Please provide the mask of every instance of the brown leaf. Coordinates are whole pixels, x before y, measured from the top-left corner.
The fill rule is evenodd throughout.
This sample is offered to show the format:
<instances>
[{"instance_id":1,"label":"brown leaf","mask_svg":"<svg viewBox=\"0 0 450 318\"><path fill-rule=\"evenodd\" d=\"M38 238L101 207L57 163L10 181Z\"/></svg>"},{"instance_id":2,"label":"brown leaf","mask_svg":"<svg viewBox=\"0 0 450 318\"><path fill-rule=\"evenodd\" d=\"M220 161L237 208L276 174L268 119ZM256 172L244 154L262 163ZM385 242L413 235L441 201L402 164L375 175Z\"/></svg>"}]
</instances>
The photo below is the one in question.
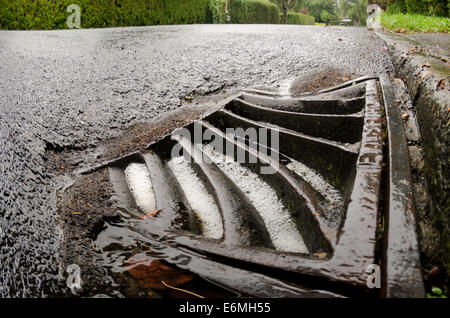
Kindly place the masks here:
<instances>
[{"instance_id":1,"label":"brown leaf","mask_svg":"<svg viewBox=\"0 0 450 318\"><path fill-rule=\"evenodd\" d=\"M163 281L172 286L178 286L186 283L190 281L194 278L194 275L181 269L164 264L161 260L148 260L146 261L132 261L127 269L129 274L142 286L158 290L164 290L168 288L161 282Z\"/></svg>"},{"instance_id":2,"label":"brown leaf","mask_svg":"<svg viewBox=\"0 0 450 318\"><path fill-rule=\"evenodd\" d=\"M327 254L324 252L320 252L322 253L314 253L314 257L315 256L322 259L326 257Z\"/></svg>"},{"instance_id":3,"label":"brown leaf","mask_svg":"<svg viewBox=\"0 0 450 318\"><path fill-rule=\"evenodd\" d=\"M342 38L338 38L338 41L342 41L343 39Z\"/></svg>"},{"instance_id":4,"label":"brown leaf","mask_svg":"<svg viewBox=\"0 0 450 318\"><path fill-rule=\"evenodd\" d=\"M438 82L437 87L436 89L438 90L445 89L445 79L442 79Z\"/></svg>"},{"instance_id":5,"label":"brown leaf","mask_svg":"<svg viewBox=\"0 0 450 318\"><path fill-rule=\"evenodd\" d=\"M152 217L154 217L163 209L158 209L156 210L140 216L137 216L141 219L148 219Z\"/></svg>"},{"instance_id":6,"label":"brown leaf","mask_svg":"<svg viewBox=\"0 0 450 318\"><path fill-rule=\"evenodd\" d=\"M405 114L402 114L401 118L402 116L402 119L408 119L409 115L407 113L403 113Z\"/></svg>"},{"instance_id":7,"label":"brown leaf","mask_svg":"<svg viewBox=\"0 0 450 318\"><path fill-rule=\"evenodd\" d=\"M433 266L433 268L429 271L429 275L432 276L437 276L435 275L439 274L439 268L437 266Z\"/></svg>"},{"instance_id":8,"label":"brown leaf","mask_svg":"<svg viewBox=\"0 0 450 318\"><path fill-rule=\"evenodd\" d=\"M427 62L423 64L422 67L431 67L431 64L428 62Z\"/></svg>"},{"instance_id":9,"label":"brown leaf","mask_svg":"<svg viewBox=\"0 0 450 318\"><path fill-rule=\"evenodd\" d=\"M343 82L349 81L351 78L350 76L346 76L341 79Z\"/></svg>"}]
</instances>

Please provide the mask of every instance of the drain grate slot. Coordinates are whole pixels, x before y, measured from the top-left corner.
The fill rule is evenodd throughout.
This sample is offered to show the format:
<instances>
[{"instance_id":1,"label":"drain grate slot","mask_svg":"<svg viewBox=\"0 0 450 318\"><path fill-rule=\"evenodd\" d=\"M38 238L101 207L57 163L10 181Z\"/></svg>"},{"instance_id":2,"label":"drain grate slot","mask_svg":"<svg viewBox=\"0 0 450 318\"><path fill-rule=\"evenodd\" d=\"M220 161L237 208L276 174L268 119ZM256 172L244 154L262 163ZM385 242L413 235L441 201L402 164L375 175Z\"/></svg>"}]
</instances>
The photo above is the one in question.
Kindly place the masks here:
<instances>
[{"instance_id":1,"label":"drain grate slot","mask_svg":"<svg viewBox=\"0 0 450 318\"><path fill-rule=\"evenodd\" d=\"M241 100L248 103L277 110L296 112L300 113L323 114L345 115L357 113L364 109L365 98L363 97L332 99L323 99L308 97L310 98L279 98L253 95L244 93L240 97L237 102Z\"/></svg>"},{"instance_id":2,"label":"drain grate slot","mask_svg":"<svg viewBox=\"0 0 450 318\"><path fill-rule=\"evenodd\" d=\"M331 141L326 140L301 134L279 127L270 126L254 121L224 111L220 111L204 119L224 132L228 127L236 128L240 127L245 130L250 128L263 129L267 129L269 136L274 128L279 133L279 152L290 158L303 163L317 171L328 180L335 187L344 192L349 179L353 173L358 153L350 147Z\"/></svg>"},{"instance_id":3,"label":"drain grate slot","mask_svg":"<svg viewBox=\"0 0 450 318\"><path fill-rule=\"evenodd\" d=\"M240 99L236 99L227 105L225 109L229 110L235 114L256 121L268 123L303 134L325 139L332 140L344 143L355 143L361 140L362 130L364 121L364 117L362 113L347 115L319 114L303 113L270 109L252 104Z\"/></svg>"}]
</instances>

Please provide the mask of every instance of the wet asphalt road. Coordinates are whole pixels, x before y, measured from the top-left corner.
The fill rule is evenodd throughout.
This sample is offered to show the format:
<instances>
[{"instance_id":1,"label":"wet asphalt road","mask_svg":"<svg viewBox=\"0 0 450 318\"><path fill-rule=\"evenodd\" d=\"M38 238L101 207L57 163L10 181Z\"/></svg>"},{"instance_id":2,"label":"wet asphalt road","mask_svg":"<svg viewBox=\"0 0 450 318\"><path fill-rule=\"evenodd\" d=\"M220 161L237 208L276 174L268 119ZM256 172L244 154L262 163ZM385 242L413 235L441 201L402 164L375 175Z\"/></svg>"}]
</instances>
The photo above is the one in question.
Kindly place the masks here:
<instances>
[{"instance_id":1,"label":"wet asphalt road","mask_svg":"<svg viewBox=\"0 0 450 318\"><path fill-rule=\"evenodd\" d=\"M135 122L150 121L167 112L179 107L181 99L189 94L210 94L223 89L239 89L260 86L273 87L308 73L330 68L361 75L384 72L392 69L389 57L381 48L384 44L371 32L361 28L344 28L267 25L192 25L183 26L54 31L0 31L0 163L1 167L0 192L0 296L42 296L57 293L63 281L59 276L58 253L61 236L53 200L52 180L54 173L43 167L46 147L77 149L97 146L103 138L115 136Z\"/></svg>"}]
</instances>

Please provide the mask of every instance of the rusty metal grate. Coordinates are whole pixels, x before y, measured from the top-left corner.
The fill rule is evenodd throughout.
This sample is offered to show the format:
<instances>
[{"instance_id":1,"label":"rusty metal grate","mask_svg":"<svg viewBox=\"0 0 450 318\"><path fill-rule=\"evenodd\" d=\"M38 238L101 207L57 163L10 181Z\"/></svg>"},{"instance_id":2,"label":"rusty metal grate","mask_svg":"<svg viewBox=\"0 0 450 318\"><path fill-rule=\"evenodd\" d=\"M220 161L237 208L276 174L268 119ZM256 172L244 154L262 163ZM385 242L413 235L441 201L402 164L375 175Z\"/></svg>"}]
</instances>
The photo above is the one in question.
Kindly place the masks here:
<instances>
[{"instance_id":1,"label":"rusty metal grate","mask_svg":"<svg viewBox=\"0 0 450 318\"><path fill-rule=\"evenodd\" d=\"M383 111L393 102L388 77L365 77L322 92L316 95L294 98L258 91L245 92L226 102L221 109L184 127L192 136L208 134L209 140L220 141L223 153L216 153L219 158L227 149L234 149L230 156L236 162L240 153L245 155L245 162L239 162L232 175L226 165L220 165L213 159L214 153L208 150L209 141L172 134L148 146L146 151L132 154L107 163L115 193L114 206L134 217L134 225L137 230L189 255L190 259L205 258L210 261L209 266L194 266L195 261L185 267L212 280L257 296L266 295L259 290L271 290L271 296L286 296L331 297L363 295L368 292L366 285L368 266L382 260L384 265L385 294L389 297L391 281L404 286L404 294L409 294L413 284L420 293L420 278L411 280L398 270L398 265L408 266L398 261L398 255L404 247L388 239L383 247L384 256L375 255L377 239L377 217L380 210L383 163L390 167L401 162L391 163L396 147L389 147L389 156L383 153ZM191 190L207 192L211 201L203 203L215 206L220 216L221 226L211 229L206 229L193 208L198 202L190 201L188 190L170 165L174 148L193 161L180 168L193 171L195 178L188 174L186 178L199 180L203 186ZM265 193L258 195L258 189L244 189L239 180L256 175L258 184L266 184L276 196L272 201L277 201L288 214L286 221L276 223L270 205L264 207ZM152 181L153 198L142 198L146 193L137 194L127 182L130 166L145 170L146 177ZM238 128L277 133L279 143L276 150L270 142L264 143L245 134L236 134ZM390 216L398 208L397 201L410 200L410 190L403 185L403 200L390 196L386 200ZM142 220L137 217L149 212L146 208L164 211L152 218ZM399 182L408 183L407 174L402 182L389 174L390 190ZM387 237L402 220L391 217ZM252 276L246 277L245 270L262 274L257 284ZM300 234L303 248L296 248L293 238ZM414 219L411 226L401 226L401 230L410 233L414 230ZM261 167L273 169L271 174L261 174ZM387 125L395 126L395 120L391 118ZM279 160L275 162L269 154L275 154ZM141 182L135 187L146 187ZM226 132L231 128L235 134ZM248 193L257 193L252 198ZM282 229L277 233L276 226ZM222 275L231 275L228 279Z\"/></svg>"}]
</instances>

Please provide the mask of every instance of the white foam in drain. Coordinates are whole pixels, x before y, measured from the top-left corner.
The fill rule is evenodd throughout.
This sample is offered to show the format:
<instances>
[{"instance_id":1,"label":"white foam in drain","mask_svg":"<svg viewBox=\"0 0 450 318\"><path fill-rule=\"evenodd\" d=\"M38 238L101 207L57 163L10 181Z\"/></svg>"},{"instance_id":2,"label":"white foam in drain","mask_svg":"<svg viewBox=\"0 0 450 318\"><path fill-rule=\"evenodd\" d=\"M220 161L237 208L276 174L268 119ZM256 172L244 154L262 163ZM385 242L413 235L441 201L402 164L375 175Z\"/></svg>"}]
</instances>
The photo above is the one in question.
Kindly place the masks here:
<instances>
[{"instance_id":1,"label":"white foam in drain","mask_svg":"<svg viewBox=\"0 0 450 318\"><path fill-rule=\"evenodd\" d=\"M219 152L215 151L213 147L209 143L204 149L205 153L208 154L213 161L244 193L261 216L269 233L270 237L275 248L282 251L302 253L308 253L308 250L289 213L277 196L273 188L248 169Z\"/></svg>"},{"instance_id":2,"label":"white foam in drain","mask_svg":"<svg viewBox=\"0 0 450 318\"><path fill-rule=\"evenodd\" d=\"M335 205L343 203L343 198L340 192L331 185L319 174L302 163L294 160L291 160L291 162L285 166L287 168L303 178L306 181L317 191L330 203Z\"/></svg>"},{"instance_id":3,"label":"white foam in drain","mask_svg":"<svg viewBox=\"0 0 450 318\"><path fill-rule=\"evenodd\" d=\"M167 166L169 167L175 176L179 183L192 209L202 223L202 233L205 237L217 239L221 238L223 235L223 228L221 215L213 197L209 193L201 181L188 163L184 159L183 157L176 157L168 162Z\"/></svg>"},{"instance_id":4,"label":"white foam in drain","mask_svg":"<svg viewBox=\"0 0 450 318\"><path fill-rule=\"evenodd\" d=\"M131 163L125 170L125 176L127 184L130 189L138 207L145 213L153 212L156 208L156 202L151 179L149 173L145 164L137 163Z\"/></svg>"}]
</instances>

